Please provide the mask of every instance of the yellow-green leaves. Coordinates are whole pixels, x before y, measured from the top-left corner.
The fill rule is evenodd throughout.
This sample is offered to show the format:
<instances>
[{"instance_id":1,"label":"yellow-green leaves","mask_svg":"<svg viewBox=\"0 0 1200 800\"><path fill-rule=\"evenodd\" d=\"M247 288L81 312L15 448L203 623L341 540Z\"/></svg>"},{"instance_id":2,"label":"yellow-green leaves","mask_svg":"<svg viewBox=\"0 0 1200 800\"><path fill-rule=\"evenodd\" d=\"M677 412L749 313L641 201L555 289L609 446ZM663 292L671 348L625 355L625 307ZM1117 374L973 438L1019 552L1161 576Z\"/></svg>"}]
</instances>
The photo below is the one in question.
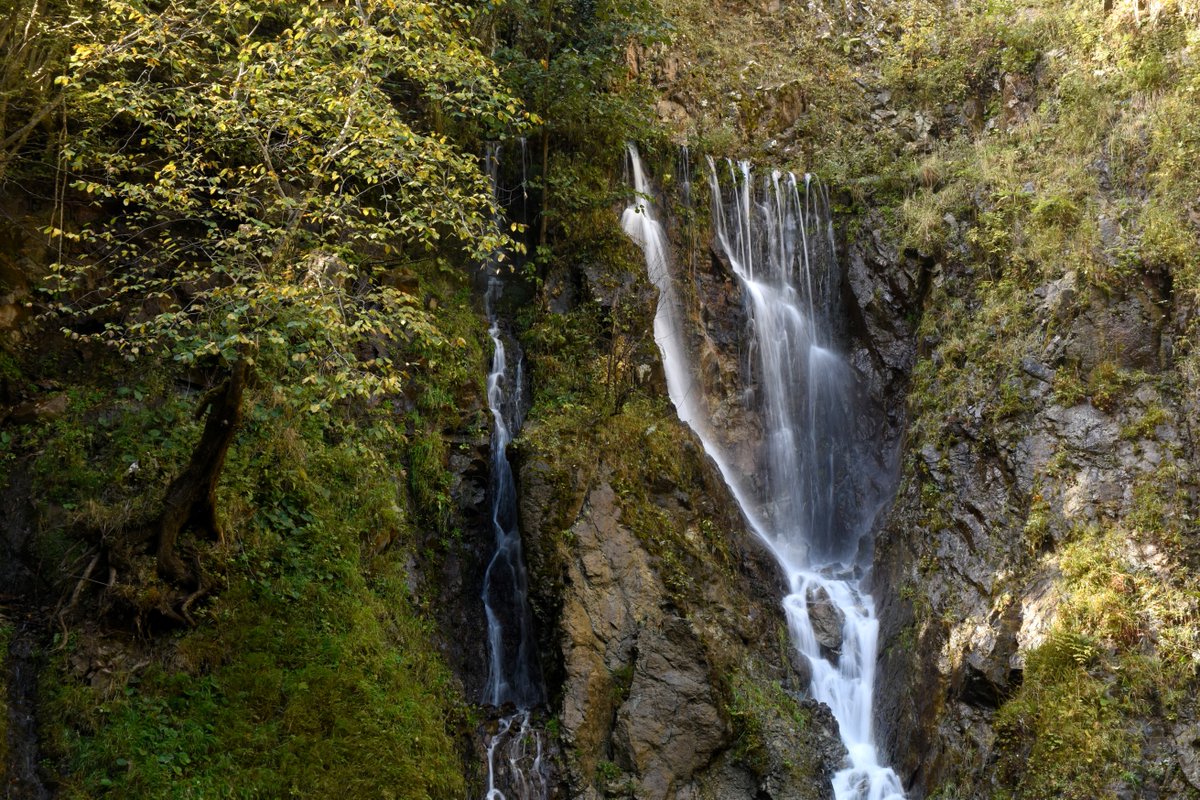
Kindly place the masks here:
<instances>
[{"instance_id":1,"label":"yellow-green leaves","mask_svg":"<svg viewBox=\"0 0 1200 800\"><path fill-rule=\"evenodd\" d=\"M153 14L130 0L106 0L78 30L65 83L73 129L60 154L60 167L70 188L99 205L98 221L80 231L54 230L61 241L79 240L55 271L56 289L77 316L106 320L102 332L82 334L112 344L124 352L166 351L185 364L212 357L257 357L328 399L396 390L399 371L386 354L439 335L423 306L403 291L383 285L379 277L405 253L409 259L455 245L477 259L512 244L496 224L491 190L474 150L444 133L438 120L449 115L491 132L524 126L520 102L499 83L497 69L469 33L472 12L457 4L376 0L353 2L217 0L168 5Z\"/></svg>"}]
</instances>

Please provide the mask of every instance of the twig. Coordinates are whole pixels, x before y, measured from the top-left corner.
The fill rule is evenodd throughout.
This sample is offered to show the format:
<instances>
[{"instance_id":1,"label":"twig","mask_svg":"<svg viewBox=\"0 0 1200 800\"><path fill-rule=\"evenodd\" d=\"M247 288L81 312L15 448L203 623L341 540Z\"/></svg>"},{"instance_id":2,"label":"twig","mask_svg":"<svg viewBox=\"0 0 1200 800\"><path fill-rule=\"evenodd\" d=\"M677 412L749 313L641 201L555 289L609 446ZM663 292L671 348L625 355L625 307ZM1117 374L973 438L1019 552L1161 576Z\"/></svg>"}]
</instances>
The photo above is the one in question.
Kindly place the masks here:
<instances>
[{"instance_id":1,"label":"twig","mask_svg":"<svg viewBox=\"0 0 1200 800\"><path fill-rule=\"evenodd\" d=\"M68 605L60 612L60 616L64 616L76 607L84 586L89 580L92 573L98 564L102 554L98 550L89 563L87 567L74 588Z\"/></svg>"},{"instance_id":2,"label":"twig","mask_svg":"<svg viewBox=\"0 0 1200 800\"><path fill-rule=\"evenodd\" d=\"M196 622L189 612L191 605L197 600L208 593L208 587L201 585L191 594L185 599L181 607L180 612L190 626L195 628Z\"/></svg>"}]
</instances>

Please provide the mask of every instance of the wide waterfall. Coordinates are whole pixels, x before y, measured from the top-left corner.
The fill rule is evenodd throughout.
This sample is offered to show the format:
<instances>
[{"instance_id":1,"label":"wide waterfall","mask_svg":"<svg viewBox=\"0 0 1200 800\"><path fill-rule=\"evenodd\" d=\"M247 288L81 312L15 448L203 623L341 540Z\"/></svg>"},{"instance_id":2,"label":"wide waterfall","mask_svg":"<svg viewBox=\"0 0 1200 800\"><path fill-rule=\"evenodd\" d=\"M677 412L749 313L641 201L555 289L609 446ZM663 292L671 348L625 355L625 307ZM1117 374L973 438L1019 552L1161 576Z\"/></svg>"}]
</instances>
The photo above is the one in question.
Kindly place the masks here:
<instances>
[{"instance_id":1,"label":"wide waterfall","mask_svg":"<svg viewBox=\"0 0 1200 800\"><path fill-rule=\"evenodd\" d=\"M507 710L486 743L488 783L486 800L506 800L501 784L511 793L507 800L541 800L549 795L542 733L534 726L532 710L544 704L545 697L528 594L528 584L517 517L517 491L507 449L522 424L525 408L522 352L514 339L504 332L497 307L505 287L498 261L484 265L486 284L484 303L494 352L487 380L487 400L492 415L490 495L495 551L484 576L482 599L486 616L489 668L483 703ZM486 165L495 192L498 185L498 144L488 148Z\"/></svg>"},{"instance_id":2,"label":"wide waterfall","mask_svg":"<svg viewBox=\"0 0 1200 800\"><path fill-rule=\"evenodd\" d=\"M839 276L826 190L807 178L776 172L756 183L748 163L731 164L725 189L713 161L709 165L715 244L741 283L749 320L745 343L757 381L754 402L764 432L754 477L732 467L732 459L714 433L708 405L688 346L687 316L671 274L668 241L649 200L652 190L636 148L628 149L636 198L621 217L624 230L643 248L649 277L660 293L653 331L663 357L669 394L681 419L692 427L721 471L755 532L771 547L788 579L790 594L783 600L795 648L812 664L811 695L831 708L848 752L848 761L835 775L833 789L838 800L897 800L903 798L902 786L894 771L880 764L873 736L872 702L878 628L871 596L860 589L856 555L869 521L864 521L857 471L868 467L857 459L853 431L857 377L834 343Z\"/></svg>"}]
</instances>

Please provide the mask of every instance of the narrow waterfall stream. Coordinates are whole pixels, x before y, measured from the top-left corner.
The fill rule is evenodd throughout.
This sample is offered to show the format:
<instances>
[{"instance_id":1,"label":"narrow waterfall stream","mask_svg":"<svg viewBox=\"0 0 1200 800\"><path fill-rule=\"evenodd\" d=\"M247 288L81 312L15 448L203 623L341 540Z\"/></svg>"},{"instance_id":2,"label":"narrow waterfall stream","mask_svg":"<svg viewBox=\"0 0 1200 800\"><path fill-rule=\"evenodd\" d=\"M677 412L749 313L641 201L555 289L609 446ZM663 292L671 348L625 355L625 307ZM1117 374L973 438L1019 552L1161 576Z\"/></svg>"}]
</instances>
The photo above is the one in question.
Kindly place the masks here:
<instances>
[{"instance_id":1,"label":"narrow waterfall stream","mask_svg":"<svg viewBox=\"0 0 1200 800\"><path fill-rule=\"evenodd\" d=\"M872 702L878 628L871 596L859 588L861 571L855 562L864 526L856 516L855 471L859 469L854 453L855 372L838 353L833 341L838 275L827 196L823 187L788 173L774 172L756 188L749 163L731 164L727 190L723 190L716 164L708 162L715 243L741 283L749 318L744 347L750 352L758 383L753 396L764 439L756 457L757 476L733 468L732 460L712 428L710 409L688 347L687 318L671 276L668 240L648 198L653 191L635 147L628 148L636 199L623 213L622 228L643 250L650 280L660 291L653 332L663 357L669 395L682 421L692 427L719 468L753 529L771 548L788 578L789 594L783 599L794 645L812 666L811 696L832 708L849 758L832 783L837 800L899 800L905 795L896 773L880 763L873 736Z\"/></svg>"},{"instance_id":2,"label":"narrow waterfall stream","mask_svg":"<svg viewBox=\"0 0 1200 800\"><path fill-rule=\"evenodd\" d=\"M511 361L494 307L504 284L494 275L489 277L486 299L490 325L489 334L493 343L493 359L487 382L488 403L493 419L491 442L491 517L496 549L485 574L482 596L488 627L489 673L484 702L498 707L511 703L526 709L540 705L544 700L531 613L528 603L528 586L517 519L517 498L512 469L507 457L507 448L520 425L522 413L521 383L521 355L518 348Z\"/></svg>"},{"instance_id":3,"label":"narrow waterfall stream","mask_svg":"<svg viewBox=\"0 0 1200 800\"><path fill-rule=\"evenodd\" d=\"M494 351L487 380L487 398L493 421L490 448L490 477L491 519L496 548L485 573L481 597L486 615L489 668L483 703L503 710L495 732L486 741L488 786L485 800L545 800L549 791L541 730L534 723L532 710L546 703L528 595L528 584L517 517L517 492L507 449L523 421L525 406L522 352L514 339L503 329L497 306L505 289L498 262L484 265L486 277L485 310ZM491 145L485 163L495 191L498 185L499 145Z\"/></svg>"}]
</instances>

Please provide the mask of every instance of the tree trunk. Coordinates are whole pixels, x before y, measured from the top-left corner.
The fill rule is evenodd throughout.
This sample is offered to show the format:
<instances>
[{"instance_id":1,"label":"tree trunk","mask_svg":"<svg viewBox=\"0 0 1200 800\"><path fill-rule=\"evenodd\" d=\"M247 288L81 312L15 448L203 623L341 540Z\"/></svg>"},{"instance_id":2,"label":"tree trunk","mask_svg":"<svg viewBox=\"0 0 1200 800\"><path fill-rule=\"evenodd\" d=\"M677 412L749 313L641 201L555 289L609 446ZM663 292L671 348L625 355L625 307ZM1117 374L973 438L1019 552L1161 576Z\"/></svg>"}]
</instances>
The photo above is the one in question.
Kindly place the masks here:
<instances>
[{"instance_id":1,"label":"tree trunk","mask_svg":"<svg viewBox=\"0 0 1200 800\"><path fill-rule=\"evenodd\" d=\"M179 535L185 528L193 527L218 540L222 537L216 518L215 492L228 450L241 420L243 394L250 368L243 359L233 365L230 376L223 385L210 394L197 413L208 412L203 432L184 471L173 480L166 492L162 513L157 522L157 569L164 579L179 584L199 585L200 576L188 569L176 553L176 546Z\"/></svg>"},{"instance_id":2,"label":"tree trunk","mask_svg":"<svg viewBox=\"0 0 1200 800\"><path fill-rule=\"evenodd\" d=\"M550 134L547 129L542 135L542 184L543 188L542 195L540 227L538 246L545 246L547 241L547 211L549 207L549 174L548 169Z\"/></svg>"}]
</instances>

